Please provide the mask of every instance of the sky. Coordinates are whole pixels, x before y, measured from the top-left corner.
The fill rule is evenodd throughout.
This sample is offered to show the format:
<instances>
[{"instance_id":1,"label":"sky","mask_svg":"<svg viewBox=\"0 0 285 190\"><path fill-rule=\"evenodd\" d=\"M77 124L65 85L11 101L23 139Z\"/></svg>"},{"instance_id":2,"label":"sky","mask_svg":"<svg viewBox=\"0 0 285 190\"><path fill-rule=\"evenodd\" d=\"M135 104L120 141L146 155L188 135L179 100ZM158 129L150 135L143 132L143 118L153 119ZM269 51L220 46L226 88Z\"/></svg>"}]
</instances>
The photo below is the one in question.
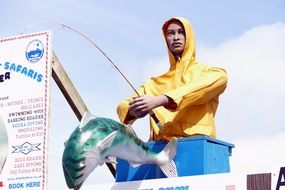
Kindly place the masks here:
<instances>
[{"instance_id":1,"label":"sky","mask_svg":"<svg viewBox=\"0 0 285 190\"><path fill-rule=\"evenodd\" d=\"M285 82L283 78L285 67L285 0L272 0L232 1L222 0L212 1L202 0L198 1L188 0L177 1L161 0L129 1L125 0L109 1L85 0L40 1L26 0L1 1L0 24L0 38L38 31L49 30L53 32L53 49L90 111L97 116L106 117L118 120L116 109L118 102L133 93L131 88L98 50L79 35L61 26L41 21L56 21L72 27L92 39L112 60L122 71L136 88L151 76L160 74L168 69L167 50L162 36L161 27L165 20L174 16L181 16L187 18L192 24L196 39L196 50L198 60L203 63L220 67L226 69L229 78L227 90L220 97L220 103L216 116L217 138L235 145L230 159L232 172L248 173L263 172L277 172L285 162L284 146L285 142L285 87ZM66 188L61 163L62 154L64 147L64 143L78 124L78 121L54 82L52 82L51 96L51 115L49 157L49 174L48 183L50 189L57 187ZM85 183L107 183L115 181L105 165L95 169ZM133 127L140 138L147 141L149 135L148 118L135 122Z\"/></svg>"}]
</instances>

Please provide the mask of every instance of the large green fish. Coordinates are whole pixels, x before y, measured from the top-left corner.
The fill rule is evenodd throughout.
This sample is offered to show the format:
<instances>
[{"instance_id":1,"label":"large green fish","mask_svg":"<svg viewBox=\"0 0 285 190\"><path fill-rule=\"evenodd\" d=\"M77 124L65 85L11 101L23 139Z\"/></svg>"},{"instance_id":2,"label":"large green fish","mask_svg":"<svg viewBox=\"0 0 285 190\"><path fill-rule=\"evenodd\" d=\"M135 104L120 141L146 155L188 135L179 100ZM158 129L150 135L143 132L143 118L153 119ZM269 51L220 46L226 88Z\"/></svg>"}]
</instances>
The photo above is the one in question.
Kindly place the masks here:
<instances>
[{"instance_id":1,"label":"large green fish","mask_svg":"<svg viewBox=\"0 0 285 190\"><path fill-rule=\"evenodd\" d=\"M101 165L105 162L111 162L108 158L109 156L124 159L128 161L133 165L137 165L147 163L153 163L158 165L167 177L177 177L176 167L173 159L176 153L177 144L176 139L171 140L159 154L149 149L145 143L137 137L132 129L114 120L100 117L96 117L87 112L86 111L79 125L71 135L65 145L62 161L65 178L68 188L78 190L93 170L99 165Z\"/></svg>"}]
</instances>

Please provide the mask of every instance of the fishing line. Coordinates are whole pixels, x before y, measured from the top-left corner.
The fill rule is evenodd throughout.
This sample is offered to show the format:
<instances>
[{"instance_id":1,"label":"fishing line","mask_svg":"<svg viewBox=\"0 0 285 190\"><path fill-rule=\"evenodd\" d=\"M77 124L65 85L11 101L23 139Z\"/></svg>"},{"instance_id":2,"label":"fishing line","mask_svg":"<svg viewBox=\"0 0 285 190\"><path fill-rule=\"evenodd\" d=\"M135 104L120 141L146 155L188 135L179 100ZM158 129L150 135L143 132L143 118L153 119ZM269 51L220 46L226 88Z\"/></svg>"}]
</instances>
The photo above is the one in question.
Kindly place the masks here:
<instances>
[{"instance_id":1,"label":"fishing line","mask_svg":"<svg viewBox=\"0 0 285 190\"><path fill-rule=\"evenodd\" d=\"M38 21L31 24L26 27L25 28L22 33L24 33L33 26L40 24L47 23L51 24L55 24L64 27L62 28L66 28L80 35L98 49L108 60L111 64L116 69L129 85L137 95L138 97L140 96L138 92L127 78L123 73L110 58L101 48L88 37L84 34L78 30L75 29L67 25L60 22L47 20L40 20L42 21ZM163 129L163 127L161 123L158 119L153 111L151 110L149 113L151 117L152 117L159 128L161 132Z\"/></svg>"},{"instance_id":2,"label":"fishing line","mask_svg":"<svg viewBox=\"0 0 285 190\"><path fill-rule=\"evenodd\" d=\"M130 86L138 96L140 96L136 89L134 87L131 83L123 73L110 58L101 48L88 37L84 34L78 30L75 29L67 25L60 22L55 21L43 20L42 21L38 21L33 23L29 25L24 29L22 33L24 33L33 26L40 24L46 24L44 23L55 24L61 26L64 28L67 28L83 37L85 39L98 49L108 60L112 65L117 70Z\"/></svg>"}]
</instances>

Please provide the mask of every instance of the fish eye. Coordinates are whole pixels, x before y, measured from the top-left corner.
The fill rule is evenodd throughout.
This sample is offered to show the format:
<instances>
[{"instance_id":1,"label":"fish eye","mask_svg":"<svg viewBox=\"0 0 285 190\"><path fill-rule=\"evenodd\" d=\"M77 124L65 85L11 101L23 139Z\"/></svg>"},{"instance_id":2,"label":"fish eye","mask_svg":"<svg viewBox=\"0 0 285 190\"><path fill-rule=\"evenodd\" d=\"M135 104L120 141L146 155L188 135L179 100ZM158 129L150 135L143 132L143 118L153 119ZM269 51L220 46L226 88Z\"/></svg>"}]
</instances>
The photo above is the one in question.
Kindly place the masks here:
<instances>
[{"instance_id":1,"label":"fish eye","mask_svg":"<svg viewBox=\"0 0 285 190\"><path fill-rule=\"evenodd\" d=\"M85 165L85 160L81 161L80 161L79 165L80 167L84 167L86 164Z\"/></svg>"}]
</instances>

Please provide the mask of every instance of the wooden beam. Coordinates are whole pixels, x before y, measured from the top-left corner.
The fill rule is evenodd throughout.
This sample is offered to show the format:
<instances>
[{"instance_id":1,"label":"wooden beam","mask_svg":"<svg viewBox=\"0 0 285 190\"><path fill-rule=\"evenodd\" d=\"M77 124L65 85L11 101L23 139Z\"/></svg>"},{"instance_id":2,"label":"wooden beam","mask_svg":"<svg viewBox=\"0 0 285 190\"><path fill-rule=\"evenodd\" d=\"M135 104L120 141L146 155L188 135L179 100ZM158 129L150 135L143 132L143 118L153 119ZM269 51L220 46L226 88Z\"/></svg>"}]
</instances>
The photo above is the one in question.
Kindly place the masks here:
<instances>
[{"instance_id":1,"label":"wooden beam","mask_svg":"<svg viewBox=\"0 0 285 190\"><path fill-rule=\"evenodd\" d=\"M53 51L52 62L52 76L56 83L59 88L63 94L68 103L78 119L80 121L83 115L88 109L72 82L65 71L54 52ZM112 164L108 163L106 163L107 166L111 172L114 177L115 177L115 168Z\"/></svg>"},{"instance_id":2,"label":"wooden beam","mask_svg":"<svg viewBox=\"0 0 285 190\"><path fill-rule=\"evenodd\" d=\"M77 117L79 121L80 121L83 115L86 111L88 111L87 107L82 99L71 81L58 59L54 52L53 51L52 64L52 76L56 83L59 88L60 89L71 108Z\"/></svg>"}]
</instances>

